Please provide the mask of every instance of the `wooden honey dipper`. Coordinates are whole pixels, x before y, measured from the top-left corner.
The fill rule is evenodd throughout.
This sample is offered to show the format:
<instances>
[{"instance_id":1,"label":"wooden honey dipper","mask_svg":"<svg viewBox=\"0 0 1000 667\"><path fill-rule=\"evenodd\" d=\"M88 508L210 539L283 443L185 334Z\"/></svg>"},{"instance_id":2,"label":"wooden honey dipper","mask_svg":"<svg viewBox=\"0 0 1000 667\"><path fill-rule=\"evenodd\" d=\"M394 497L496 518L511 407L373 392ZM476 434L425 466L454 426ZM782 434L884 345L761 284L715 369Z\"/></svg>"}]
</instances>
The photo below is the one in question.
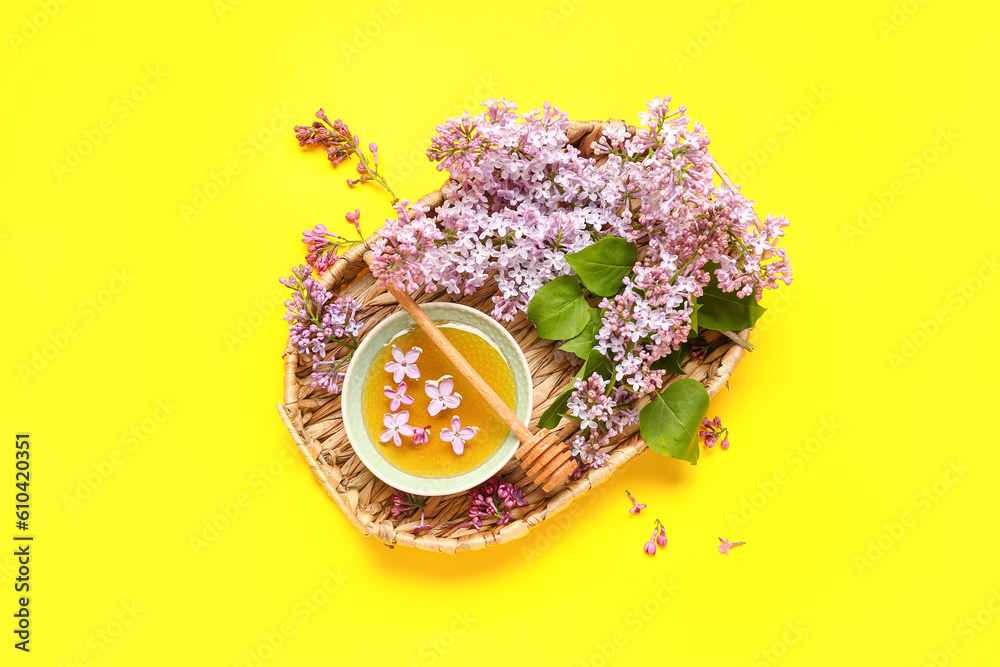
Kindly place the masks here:
<instances>
[{"instance_id":1,"label":"wooden honey dipper","mask_svg":"<svg viewBox=\"0 0 1000 667\"><path fill-rule=\"evenodd\" d=\"M544 428L533 434L513 411L493 390L419 306L410 295L388 285L387 290L486 402L495 413L517 436L522 445L515 454L530 480L547 492L552 490L567 479L578 467L565 443L559 441L559 434ZM369 251L364 257L366 263L371 263L372 256Z\"/></svg>"}]
</instances>

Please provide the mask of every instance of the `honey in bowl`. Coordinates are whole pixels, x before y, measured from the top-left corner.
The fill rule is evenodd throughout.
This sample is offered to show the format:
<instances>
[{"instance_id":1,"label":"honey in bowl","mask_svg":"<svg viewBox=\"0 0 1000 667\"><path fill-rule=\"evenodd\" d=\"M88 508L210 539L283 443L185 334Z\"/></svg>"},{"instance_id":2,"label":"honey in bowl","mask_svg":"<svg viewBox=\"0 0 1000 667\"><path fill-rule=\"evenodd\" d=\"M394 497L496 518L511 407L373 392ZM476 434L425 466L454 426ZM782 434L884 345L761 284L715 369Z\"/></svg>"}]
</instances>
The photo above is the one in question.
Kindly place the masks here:
<instances>
[{"instance_id":1,"label":"honey in bowl","mask_svg":"<svg viewBox=\"0 0 1000 667\"><path fill-rule=\"evenodd\" d=\"M497 452L509 434L509 428L419 328L411 327L401 331L379 350L366 374L363 388L362 408L365 427L370 440L387 461L402 472L425 478L442 478L455 476L475 469ZM464 324L443 320L434 322L438 327L508 406L516 409L516 389L514 375L499 349L486 337ZM383 391L388 387L392 393L398 388L392 373L385 370L386 365L394 361L393 346L404 354L417 347L421 351L414 364L419 371L419 378L404 376L401 380L407 384L405 394L413 400L412 404L399 404L394 412L391 408L392 399ZM387 429L383 421L385 414L409 412L408 426L427 429L427 441L415 444L413 436L399 435L400 446L391 439L383 443L379 436ZM454 384L453 394L462 396L457 408L444 407L434 416L428 412L432 400L425 389L426 382L436 384L447 376ZM452 417L458 417L462 428L477 427L478 431L459 448L442 437L442 429L452 430ZM463 450L457 455L455 449Z\"/></svg>"}]
</instances>

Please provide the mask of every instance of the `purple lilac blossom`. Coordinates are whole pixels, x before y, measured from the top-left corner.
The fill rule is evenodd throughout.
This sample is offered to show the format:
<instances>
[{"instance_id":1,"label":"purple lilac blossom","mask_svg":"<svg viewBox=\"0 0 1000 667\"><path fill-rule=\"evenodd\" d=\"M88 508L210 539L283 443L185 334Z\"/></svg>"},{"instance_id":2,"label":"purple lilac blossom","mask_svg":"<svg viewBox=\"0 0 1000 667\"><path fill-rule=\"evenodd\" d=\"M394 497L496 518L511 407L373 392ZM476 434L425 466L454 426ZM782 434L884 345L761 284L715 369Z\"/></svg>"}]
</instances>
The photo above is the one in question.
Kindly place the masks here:
<instances>
[{"instance_id":1,"label":"purple lilac blossom","mask_svg":"<svg viewBox=\"0 0 1000 667\"><path fill-rule=\"evenodd\" d=\"M285 301L286 313L284 318L289 324L289 339L299 355L313 360L312 386L322 388L331 393L338 393L348 355L338 358L324 359L328 344L337 342L352 346L356 345L363 323L356 317L360 305L350 297L335 297L316 280L307 266L298 266L290 277L281 279L281 283L292 290L292 298Z\"/></svg>"},{"instance_id":2,"label":"purple lilac blossom","mask_svg":"<svg viewBox=\"0 0 1000 667\"><path fill-rule=\"evenodd\" d=\"M722 436L721 449L728 449L730 445L728 438L728 428L723 426L720 417L716 416L713 420L703 419L702 426L705 430L699 431L699 434L704 440L706 447L711 448Z\"/></svg>"},{"instance_id":3,"label":"purple lilac blossom","mask_svg":"<svg viewBox=\"0 0 1000 667\"><path fill-rule=\"evenodd\" d=\"M436 381L425 381L425 392L430 399L427 409L430 416L435 416L445 409L456 409L461 405L462 395L454 391L454 380L449 376L444 376Z\"/></svg>"},{"instance_id":4,"label":"purple lilac blossom","mask_svg":"<svg viewBox=\"0 0 1000 667\"><path fill-rule=\"evenodd\" d=\"M422 509L426 504L428 499L426 497L418 496L405 492L396 491L393 495L390 512L393 517L408 513L416 509Z\"/></svg>"},{"instance_id":5,"label":"purple lilac blossom","mask_svg":"<svg viewBox=\"0 0 1000 667\"><path fill-rule=\"evenodd\" d=\"M386 428L379 436L380 442L385 443L391 441L399 448L402 444L401 436L410 438L413 434L413 427L408 424L409 415L409 411L402 411L397 413L388 413L383 415L383 423Z\"/></svg>"},{"instance_id":6,"label":"purple lilac blossom","mask_svg":"<svg viewBox=\"0 0 1000 667\"><path fill-rule=\"evenodd\" d=\"M398 411L401 405L412 405L415 399L407 394L407 386L406 382L399 382L395 390L390 386L384 386L383 393L385 397L390 399L390 412Z\"/></svg>"},{"instance_id":7,"label":"purple lilac blossom","mask_svg":"<svg viewBox=\"0 0 1000 667\"><path fill-rule=\"evenodd\" d=\"M494 477L468 493L471 504L469 511L469 524L482 529L484 519L495 518L498 526L509 523L511 519L510 509L528 504L522 499L523 488L504 481L498 477Z\"/></svg>"},{"instance_id":8,"label":"purple lilac blossom","mask_svg":"<svg viewBox=\"0 0 1000 667\"><path fill-rule=\"evenodd\" d=\"M477 435L480 427L472 426L462 427L459 416L453 416L451 420L451 428L442 428L440 434L441 440L450 443L455 454L461 456L464 452L464 448L466 443Z\"/></svg>"},{"instance_id":9,"label":"purple lilac blossom","mask_svg":"<svg viewBox=\"0 0 1000 667\"><path fill-rule=\"evenodd\" d=\"M364 241L359 222L360 212L356 210L355 213L346 213L345 218L354 225L358 235L358 239L349 239L329 231L325 225L318 224L312 229L303 231L302 241L307 247L306 261L319 276L326 273L340 257L339 253L343 248L348 248Z\"/></svg>"},{"instance_id":10,"label":"purple lilac blossom","mask_svg":"<svg viewBox=\"0 0 1000 667\"><path fill-rule=\"evenodd\" d=\"M400 202L373 247L372 273L383 283L404 289L469 296L493 278L499 290L493 297L493 317L508 321L525 311L535 292L555 277L572 273L565 256L611 234L634 242L643 249L630 275L624 278L620 294L603 299L595 350L612 361L612 391L601 399L592 385L576 387L569 411L581 420L586 435L577 435L571 444L574 454L585 467L602 466L608 457L601 448L637 420L634 402L663 388L668 372L653 369L654 362L678 349L692 335L691 318L704 288L714 277L721 290L760 299L764 290L791 283L791 264L779 243L789 222L782 216L757 217L752 203L735 187L716 183L707 133L681 106L670 110L670 97L648 101L637 128L612 122L590 146L574 146L568 142L569 117L551 105L523 114L507 99L485 101L483 112L453 118L438 127L427 156L451 177L442 189L443 201L432 214L424 204Z\"/></svg>"},{"instance_id":11,"label":"purple lilac blossom","mask_svg":"<svg viewBox=\"0 0 1000 667\"><path fill-rule=\"evenodd\" d=\"M719 552L724 555L728 555L731 548L737 547L745 544L745 542L730 542L726 539L722 537L719 537L720 544L718 548Z\"/></svg>"},{"instance_id":12,"label":"purple lilac blossom","mask_svg":"<svg viewBox=\"0 0 1000 667\"><path fill-rule=\"evenodd\" d=\"M384 368L385 371L392 374L394 383L402 383L406 377L413 379L419 379L420 375L420 371L416 364L422 351L420 347L413 347L404 354L398 346L393 345L391 351L393 360L387 363Z\"/></svg>"},{"instance_id":13,"label":"purple lilac blossom","mask_svg":"<svg viewBox=\"0 0 1000 667\"><path fill-rule=\"evenodd\" d=\"M646 508L648 506L642 502L642 504L638 503L634 497L627 489L626 493L630 499L633 503L633 508L629 509L629 513L634 514L640 514L641 510Z\"/></svg>"}]
</instances>

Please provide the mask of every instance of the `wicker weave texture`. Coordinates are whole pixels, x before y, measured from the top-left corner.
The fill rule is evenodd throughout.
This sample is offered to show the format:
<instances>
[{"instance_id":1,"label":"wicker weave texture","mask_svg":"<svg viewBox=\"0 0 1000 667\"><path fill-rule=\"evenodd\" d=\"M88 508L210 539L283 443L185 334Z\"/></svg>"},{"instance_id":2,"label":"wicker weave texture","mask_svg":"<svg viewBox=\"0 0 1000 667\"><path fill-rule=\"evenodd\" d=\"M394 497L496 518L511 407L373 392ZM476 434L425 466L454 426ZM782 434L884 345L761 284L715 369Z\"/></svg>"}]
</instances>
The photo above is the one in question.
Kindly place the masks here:
<instances>
[{"instance_id":1,"label":"wicker weave texture","mask_svg":"<svg viewBox=\"0 0 1000 667\"><path fill-rule=\"evenodd\" d=\"M311 366L289 346L284 353L284 401L277 405L279 414L321 486L363 534L377 538L389 546L399 544L431 551L451 553L476 550L516 539L567 507L572 502L610 477L619 467L647 450L636 426L604 447L610 458L604 467L592 469L547 493L528 480L514 459L499 473L505 480L523 486L526 505L511 511L512 521L502 527L488 521L480 529L467 525L469 502L466 493L430 498L422 511L426 521L434 527L416 536L413 531L421 514L391 516L393 489L373 475L358 459L346 436L341 415L341 398L310 386ZM354 297L362 306L359 312L366 322L361 336L400 307L367 270L363 257L378 237L378 231L363 243L348 250L319 280L336 294ZM513 322L503 323L522 349L532 375L534 406L530 428L575 375L577 368L555 359L556 342L537 338L534 327L522 313ZM684 365L687 376L703 383L712 396L726 383L745 350L717 332L704 332L710 350L703 359L688 358ZM573 123L567 132L570 141L586 154L605 126L620 121ZM490 314L496 284L488 281L475 295L460 298L461 303ZM443 292L413 295L418 303L460 301ZM577 431L577 423L564 421L557 430L566 441ZM421 198L433 211L443 198L440 189ZM326 353L341 356L345 352L331 343ZM721 179L731 185L723 170L714 164ZM745 340L750 329L739 333Z\"/></svg>"}]
</instances>

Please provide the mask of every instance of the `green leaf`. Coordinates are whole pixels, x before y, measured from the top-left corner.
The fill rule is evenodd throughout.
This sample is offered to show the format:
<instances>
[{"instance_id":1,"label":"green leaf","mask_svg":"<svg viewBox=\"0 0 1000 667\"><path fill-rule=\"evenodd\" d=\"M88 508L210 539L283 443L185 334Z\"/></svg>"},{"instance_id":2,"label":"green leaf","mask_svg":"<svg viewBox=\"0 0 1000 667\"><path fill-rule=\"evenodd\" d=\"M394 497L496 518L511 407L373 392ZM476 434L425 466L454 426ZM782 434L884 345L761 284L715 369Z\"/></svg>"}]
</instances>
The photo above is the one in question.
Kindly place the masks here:
<instances>
[{"instance_id":1,"label":"green leaf","mask_svg":"<svg viewBox=\"0 0 1000 667\"><path fill-rule=\"evenodd\" d=\"M576 278L572 276L561 276L551 281L538 290L530 302L527 312L528 319L537 326L539 338L554 340L568 340L580 333L590 320L589 312L591 308L587 302Z\"/></svg>"},{"instance_id":2,"label":"green leaf","mask_svg":"<svg viewBox=\"0 0 1000 667\"><path fill-rule=\"evenodd\" d=\"M603 310L595 308L591 308L589 312L590 320L581 332L576 336L566 341L559 349L563 351L571 353L583 360L587 360L596 342L596 335L600 328Z\"/></svg>"},{"instance_id":3,"label":"green leaf","mask_svg":"<svg viewBox=\"0 0 1000 667\"><path fill-rule=\"evenodd\" d=\"M543 428L550 429L554 428L558 425L567 409L567 404L573 389L572 382L567 389L547 408L537 422L537 428Z\"/></svg>"},{"instance_id":4,"label":"green leaf","mask_svg":"<svg viewBox=\"0 0 1000 667\"><path fill-rule=\"evenodd\" d=\"M566 259L586 287L595 295L607 297L615 295L622 287L622 279L631 272L637 260L637 248L635 244L618 237L610 236L575 253L567 254Z\"/></svg>"},{"instance_id":5,"label":"green leaf","mask_svg":"<svg viewBox=\"0 0 1000 667\"><path fill-rule=\"evenodd\" d=\"M694 298L691 299L692 311L690 321L691 333L689 337L697 336L699 331L699 312L703 305Z\"/></svg>"},{"instance_id":6,"label":"green leaf","mask_svg":"<svg viewBox=\"0 0 1000 667\"><path fill-rule=\"evenodd\" d=\"M613 370L613 365L609 359L596 351L592 351L588 357L586 363L581 367L576 376L577 378L584 379L589 378L593 373L597 372L606 380L610 380Z\"/></svg>"},{"instance_id":7,"label":"green leaf","mask_svg":"<svg viewBox=\"0 0 1000 667\"><path fill-rule=\"evenodd\" d=\"M577 421L579 420L566 414L567 404L573 390L574 383L570 382L559 397L549 406L539 419L537 424L538 428L555 428L564 416ZM585 378L596 372L606 379L610 379L613 369L611 362L604 356L592 350L585 363L577 373L576 378Z\"/></svg>"},{"instance_id":8,"label":"green leaf","mask_svg":"<svg viewBox=\"0 0 1000 667\"><path fill-rule=\"evenodd\" d=\"M724 331L739 331L751 327L762 316L765 311L752 296L741 298L737 297L735 292L723 292L719 287L713 272L718 265L706 265L704 270L712 272L712 281L704 287L704 291L699 300L701 307L698 313L698 324L701 328Z\"/></svg>"},{"instance_id":9,"label":"green leaf","mask_svg":"<svg viewBox=\"0 0 1000 667\"><path fill-rule=\"evenodd\" d=\"M702 421L707 413L709 397L705 387L695 380L686 378L674 382L661 392L654 395L653 400L640 411L640 432L650 449L658 453L696 464L699 454L697 433Z\"/></svg>"},{"instance_id":10,"label":"green leaf","mask_svg":"<svg viewBox=\"0 0 1000 667\"><path fill-rule=\"evenodd\" d=\"M649 366L654 370L658 370L665 369L668 373L681 375L686 374L682 367L685 360L690 349L690 343L685 340L678 349L666 356L662 357Z\"/></svg>"}]
</instances>

